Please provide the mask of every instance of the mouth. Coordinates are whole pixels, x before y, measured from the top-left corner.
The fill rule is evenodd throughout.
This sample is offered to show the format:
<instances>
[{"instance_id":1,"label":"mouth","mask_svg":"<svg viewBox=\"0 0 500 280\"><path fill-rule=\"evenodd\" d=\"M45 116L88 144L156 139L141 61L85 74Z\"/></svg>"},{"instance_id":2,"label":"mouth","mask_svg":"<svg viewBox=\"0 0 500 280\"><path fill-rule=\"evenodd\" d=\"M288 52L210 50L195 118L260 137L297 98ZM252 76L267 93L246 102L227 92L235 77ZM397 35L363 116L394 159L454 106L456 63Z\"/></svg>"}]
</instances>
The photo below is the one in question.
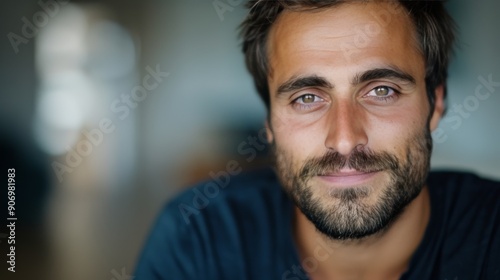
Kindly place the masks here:
<instances>
[{"instance_id":1,"label":"mouth","mask_svg":"<svg viewBox=\"0 0 500 280\"><path fill-rule=\"evenodd\" d=\"M340 171L336 172L321 174L317 176L322 180L337 187L350 187L364 183L375 177L375 176L381 172L381 170L372 171L366 172L359 171L352 169L341 169Z\"/></svg>"}]
</instances>

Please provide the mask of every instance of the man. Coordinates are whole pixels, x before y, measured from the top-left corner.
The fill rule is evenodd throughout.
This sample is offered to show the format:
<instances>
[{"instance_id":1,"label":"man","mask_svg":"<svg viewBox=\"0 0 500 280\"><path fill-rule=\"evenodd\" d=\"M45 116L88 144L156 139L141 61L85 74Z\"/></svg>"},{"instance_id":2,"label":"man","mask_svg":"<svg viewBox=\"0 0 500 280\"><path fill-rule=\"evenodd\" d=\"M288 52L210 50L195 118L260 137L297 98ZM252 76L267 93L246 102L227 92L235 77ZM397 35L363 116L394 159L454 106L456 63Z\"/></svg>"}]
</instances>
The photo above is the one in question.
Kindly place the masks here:
<instances>
[{"instance_id":1,"label":"man","mask_svg":"<svg viewBox=\"0 0 500 280\"><path fill-rule=\"evenodd\" d=\"M248 67L269 112L266 128L268 140L274 151L275 169L219 179L221 188L205 188L205 197L201 192L203 184L173 200L162 212L139 262L136 275L140 279L413 279L500 279L500 184L468 174L447 172L428 174L432 145L431 132L436 128L445 110L447 68L453 40L454 25L440 2L297 0L263 1L254 0L249 2L250 12L242 27L243 47Z\"/></svg>"}]
</instances>

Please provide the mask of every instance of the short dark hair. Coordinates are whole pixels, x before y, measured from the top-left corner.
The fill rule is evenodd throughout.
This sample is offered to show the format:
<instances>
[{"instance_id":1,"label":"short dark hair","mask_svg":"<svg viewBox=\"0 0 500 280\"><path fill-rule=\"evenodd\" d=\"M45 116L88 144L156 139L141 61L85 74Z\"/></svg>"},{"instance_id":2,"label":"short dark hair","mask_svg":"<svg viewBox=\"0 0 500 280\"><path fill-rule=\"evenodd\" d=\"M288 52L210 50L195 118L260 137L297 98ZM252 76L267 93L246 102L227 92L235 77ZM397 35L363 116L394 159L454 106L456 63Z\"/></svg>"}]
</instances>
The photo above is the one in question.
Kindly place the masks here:
<instances>
[{"instance_id":1,"label":"short dark hair","mask_svg":"<svg viewBox=\"0 0 500 280\"><path fill-rule=\"evenodd\" d=\"M443 1L422 1L394 0L394 2L405 8L415 26L421 50L425 58L426 71L425 78L427 94L432 108L434 108L435 92L436 87L442 84L444 88L444 97L446 97L446 82L448 66L454 43L456 26L453 20L444 7ZM269 32L272 25L283 10L311 10L327 8L355 1L337 0L249 0L247 6L250 10L248 15L241 25L240 34L243 41L242 46L245 57L246 66L253 77L257 90L269 111L270 107L270 95L267 78L269 69L267 53L267 41Z\"/></svg>"}]
</instances>

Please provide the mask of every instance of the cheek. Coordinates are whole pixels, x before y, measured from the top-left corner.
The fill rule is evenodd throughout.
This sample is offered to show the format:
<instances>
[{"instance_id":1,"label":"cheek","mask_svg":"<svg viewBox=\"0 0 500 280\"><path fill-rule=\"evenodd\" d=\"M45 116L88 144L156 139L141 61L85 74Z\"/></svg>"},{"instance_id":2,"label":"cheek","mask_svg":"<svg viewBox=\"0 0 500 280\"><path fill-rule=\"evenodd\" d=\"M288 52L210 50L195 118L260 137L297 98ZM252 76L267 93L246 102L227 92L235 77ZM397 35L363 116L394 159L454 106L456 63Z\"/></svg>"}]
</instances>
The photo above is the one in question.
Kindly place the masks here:
<instances>
[{"instance_id":1,"label":"cheek","mask_svg":"<svg viewBox=\"0 0 500 280\"><path fill-rule=\"evenodd\" d=\"M375 151L385 151L400 155L405 154L409 142L413 140L417 135L421 135L426 128L427 112L424 112L418 105L405 108L401 108L388 114L380 115L372 115L367 126L367 132L369 140L369 147Z\"/></svg>"},{"instance_id":2,"label":"cheek","mask_svg":"<svg viewBox=\"0 0 500 280\"><path fill-rule=\"evenodd\" d=\"M309 122L300 121L295 117L287 117L284 115L278 115L276 114L271 117L274 140L276 145L281 151L286 153L288 157L292 156L295 165L299 164L309 157L321 155L324 151L324 143L321 141L324 130L319 126L319 122L315 121L307 121Z\"/></svg>"}]
</instances>

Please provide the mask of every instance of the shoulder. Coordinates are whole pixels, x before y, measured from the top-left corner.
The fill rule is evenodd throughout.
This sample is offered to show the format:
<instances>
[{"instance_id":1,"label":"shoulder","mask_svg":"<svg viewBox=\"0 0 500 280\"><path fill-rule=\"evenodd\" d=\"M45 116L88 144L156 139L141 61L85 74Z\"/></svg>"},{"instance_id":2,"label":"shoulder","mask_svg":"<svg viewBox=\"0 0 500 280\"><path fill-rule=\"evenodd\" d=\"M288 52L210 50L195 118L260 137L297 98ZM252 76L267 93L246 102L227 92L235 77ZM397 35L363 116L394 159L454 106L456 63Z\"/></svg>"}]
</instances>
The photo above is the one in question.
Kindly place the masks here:
<instances>
[{"instance_id":1,"label":"shoulder","mask_svg":"<svg viewBox=\"0 0 500 280\"><path fill-rule=\"evenodd\" d=\"M433 206L438 207L444 210L444 214L450 224L456 223L465 226L469 223L479 223L484 222L500 224L500 183L492 180L483 178L471 173L442 171L440 172L431 172L429 176L428 183Z\"/></svg>"},{"instance_id":2,"label":"shoulder","mask_svg":"<svg viewBox=\"0 0 500 280\"><path fill-rule=\"evenodd\" d=\"M193 231L193 226L196 230L200 224L205 225L208 223L218 223L222 220L227 219L239 221L245 216L248 217L258 212L273 212L277 206L283 203L283 195L277 179L272 169L266 168L243 173L231 176L224 172L210 174L211 180L205 181L195 185L185 190L169 201L160 213L159 218L159 223L165 222L171 227L175 227L180 234Z\"/></svg>"},{"instance_id":3,"label":"shoulder","mask_svg":"<svg viewBox=\"0 0 500 280\"><path fill-rule=\"evenodd\" d=\"M248 210L254 210L261 209L265 211L271 211L283 200L281 188L273 170L266 168L242 173L235 176L231 176L223 172L210 174L211 180L203 182L189 188L170 201L163 212L168 216L175 214L180 221L186 225L199 222L215 215L219 215L223 213L232 212L238 213L245 208L247 216L251 214Z\"/></svg>"},{"instance_id":4,"label":"shoulder","mask_svg":"<svg viewBox=\"0 0 500 280\"><path fill-rule=\"evenodd\" d=\"M247 265L238 260L244 259L236 254L250 251L253 246L258 246L259 242L256 232L271 224L286 211L288 204L274 173L271 169L261 169L232 176L224 172L210 174L212 179L193 186L179 194L167 204L160 213L149 237L138 265L138 273L142 276L157 270L159 275L176 275L175 271L185 273L197 273L187 275L183 274L178 277L183 278L195 279L200 274L211 275L210 279L216 279L221 277L221 271L237 271ZM231 266L231 269L218 269L220 263Z\"/></svg>"},{"instance_id":5,"label":"shoulder","mask_svg":"<svg viewBox=\"0 0 500 280\"><path fill-rule=\"evenodd\" d=\"M499 209L500 187L500 182L480 177L474 174L465 172L438 171L440 172L431 172L428 180L430 191L444 202L450 203L452 208L459 207L467 207L474 206L482 208L486 207Z\"/></svg>"},{"instance_id":6,"label":"shoulder","mask_svg":"<svg viewBox=\"0 0 500 280\"><path fill-rule=\"evenodd\" d=\"M496 188L500 187L500 182L490 179L482 177L470 172L459 171L439 170L429 172L429 180L437 183L438 182L444 183L448 182L455 185L460 186L464 185L465 187L470 186L479 185L484 186L488 188L492 187L496 187Z\"/></svg>"},{"instance_id":7,"label":"shoulder","mask_svg":"<svg viewBox=\"0 0 500 280\"><path fill-rule=\"evenodd\" d=\"M429 176L428 184L431 197L431 212L435 220L434 224L436 228L435 235L439 236L442 260L447 264L443 271L461 271L465 275L471 275L481 270L484 275L491 275L498 272L495 268L500 260L500 183L489 179L482 178L474 174L461 172L432 172Z\"/></svg>"}]
</instances>

